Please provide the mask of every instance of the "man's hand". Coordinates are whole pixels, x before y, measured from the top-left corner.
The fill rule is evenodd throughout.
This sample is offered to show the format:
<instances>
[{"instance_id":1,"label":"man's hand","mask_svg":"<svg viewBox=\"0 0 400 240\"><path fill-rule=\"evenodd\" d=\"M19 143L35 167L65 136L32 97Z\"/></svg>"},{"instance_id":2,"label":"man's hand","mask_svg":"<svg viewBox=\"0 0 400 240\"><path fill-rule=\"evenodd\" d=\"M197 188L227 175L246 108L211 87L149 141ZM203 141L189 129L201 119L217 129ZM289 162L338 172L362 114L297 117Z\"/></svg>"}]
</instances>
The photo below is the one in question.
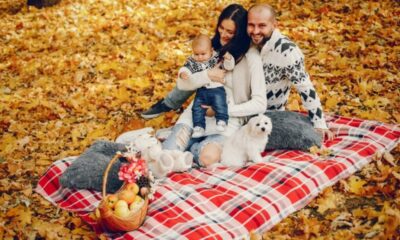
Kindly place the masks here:
<instances>
[{"instance_id":1,"label":"man's hand","mask_svg":"<svg viewBox=\"0 0 400 240\"><path fill-rule=\"evenodd\" d=\"M189 80L189 74L187 72L183 72L179 74L181 75L179 77L184 80Z\"/></svg>"},{"instance_id":2,"label":"man's hand","mask_svg":"<svg viewBox=\"0 0 400 240\"><path fill-rule=\"evenodd\" d=\"M215 116L215 112L212 108L211 106L206 105L202 105L200 106L204 109L206 109L206 116L209 117L213 117Z\"/></svg>"},{"instance_id":3,"label":"man's hand","mask_svg":"<svg viewBox=\"0 0 400 240\"><path fill-rule=\"evenodd\" d=\"M333 132L328 129L316 128L317 131L321 134L324 139L326 138L328 140L333 140L334 136Z\"/></svg>"},{"instance_id":4,"label":"man's hand","mask_svg":"<svg viewBox=\"0 0 400 240\"><path fill-rule=\"evenodd\" d=\"M221 69L220 70L221 63L219 63L213 68L207 71L208 77L214 82L218 82L224 84L225 80L224 79L226 72L225 70Z\"/></svg>"}]
</instances>

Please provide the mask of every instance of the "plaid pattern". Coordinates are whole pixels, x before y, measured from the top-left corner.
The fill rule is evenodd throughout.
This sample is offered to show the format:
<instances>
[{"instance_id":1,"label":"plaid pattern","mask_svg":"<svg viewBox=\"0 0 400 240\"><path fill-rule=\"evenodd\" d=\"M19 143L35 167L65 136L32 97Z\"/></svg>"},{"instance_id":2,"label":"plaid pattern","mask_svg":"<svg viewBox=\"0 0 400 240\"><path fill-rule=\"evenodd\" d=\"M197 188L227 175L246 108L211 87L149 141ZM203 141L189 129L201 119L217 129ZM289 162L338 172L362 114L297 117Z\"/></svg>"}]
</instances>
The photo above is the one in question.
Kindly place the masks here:
<instances>
[{"instance_id":1,"label":"plaid pattern","mask_svg":"<svg viewBox=\"0 0 400 240\"><path fill-rule=\"evenodd\" d=\"M327 116L328 127L335 133L336 139L323 143L333 152L328 156L318 156L299 151L274 151L263 153L266 163L252 164L244 168L234 168L220 167L214 170L194 169L187 173L174 173L159 183L154 199L150 204L148 214L144 223L138 230L122 234L105 233L109 238L122 239L236 239L248 238L249 231L265 232L291 213L304 207L325 188L350 175L368 163L376 151L389 151L398 144L400 137L400 127L376 122L336 116ZM90 211L94 210L101 199L100 193L86 190L61 189L58 179L75 158L71 157L55 162L39 181L36 191L48 200L64 209L76 212L99 233L104 232L90 216Z\"/></svg>"}]
</instances>

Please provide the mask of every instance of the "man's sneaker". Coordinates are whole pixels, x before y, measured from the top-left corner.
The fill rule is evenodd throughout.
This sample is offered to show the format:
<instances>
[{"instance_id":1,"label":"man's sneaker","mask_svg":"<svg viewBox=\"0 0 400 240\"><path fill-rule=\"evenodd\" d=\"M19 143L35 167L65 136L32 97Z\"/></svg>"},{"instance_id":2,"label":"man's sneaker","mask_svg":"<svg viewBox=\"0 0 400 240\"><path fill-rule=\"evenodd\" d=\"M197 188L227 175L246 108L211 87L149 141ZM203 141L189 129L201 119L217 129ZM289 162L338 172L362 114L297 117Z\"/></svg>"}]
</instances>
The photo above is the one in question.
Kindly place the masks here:
<instances>
[{"instance_id":1,"label":"man's sneaker","mask_svg":"<svg viewBox=\"0 0 400 240\"><path fill-rule=\"evenodd\" d=\"M169 107L164 103L164 99L162 99L153 105L152 105L150 109L141 113L141 117L145 119L149 119L154 118L162 114L163 113L168 112L172 110L173 109Z\"/></svg>"},{"instance_id":2,"label":"man's sneaker","mask_svg":"<svg viewBox=\"0 0 400 240\"><path fill-rule=\"evenodd\" d=\"M204 136L205 132L204 128L197 126L195 128L194 126L192 137L194 138L198 138Z\"/></svg>"},{"instance_id":3,"label":"man's sneaker","mask_svg":"<svg viewBox=\"0 0 400 240\"><path fill-rule=\"evenodd\" d=\"M216 126L217 131L221 132L225 131L226 123L223 121L221 120L217 122L217 128Z\"/></svg>"}]
</instances>

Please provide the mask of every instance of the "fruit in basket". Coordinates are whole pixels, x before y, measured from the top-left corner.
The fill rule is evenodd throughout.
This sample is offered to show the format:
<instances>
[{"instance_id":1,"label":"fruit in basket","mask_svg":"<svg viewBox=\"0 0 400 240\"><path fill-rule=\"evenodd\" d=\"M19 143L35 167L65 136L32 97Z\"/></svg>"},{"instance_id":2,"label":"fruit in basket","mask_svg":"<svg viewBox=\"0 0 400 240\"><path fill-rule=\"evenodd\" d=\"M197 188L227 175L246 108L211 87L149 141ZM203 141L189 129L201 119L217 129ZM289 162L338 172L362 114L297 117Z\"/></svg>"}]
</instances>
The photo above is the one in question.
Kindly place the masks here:
<instances>
[{"instance_id":1,"label":"fruit in basket","mask_svg":"<svg viewBox=\"0 0 400 240\"><path fill-rule=\"evenodd\" d=\"M136 196L135 192L132 191L127 189L125 189L121 191L118 195L119 199L122 200L126 201L127 203L128 204L129 204L135 201Z\"/></svg>"},{"instance_id":2,"label":"fruit in basket","mask_svg":"<svg viewBox=\"0 0 400 240\"><path fill-rule=\"evenodd\" d=\"M131 212L135 212L139 210L141 206L135 202L131 204L130 207L129 206Z\"/></svg>"},{"instance_id":3,"label":"fruit in basket","mask_svg":"<svg viewBox=\"0 0 400 240\"><path fill-rule=\"evenodd\" d=\"M138 166L144 171L139 171L140 169L133 168L134 171L130 171L129 164L126 172L120 167L119 175L125 183L123 187L115 194L110 194L106 196L105 187L107 184L108 173L113 163L118 160L121 155L117 153L109 163L103 177L103 190L102 195L104 196L99 206L98 210L95 211L96 219L95 219L99 225L110 232L131 231L135 230L140 227L145 219L148 208L147 195L145 202L141 197L136 194L139 192L139 184L134 185L128 183L136 183L138 179L137 175L142 176L148 174L147 169L142 166ZM134 196L133 203L129 204L124 200L119 198L122 194L122 198L128 197L127 198ZM134 212L130 210L130 205L135 203L135 209L138 208L138 210ZM128 151L127 157L132 157L134 153ZM136 160L136 158L130 160L133 164ZM144 202L140 205L136 203L140 201ZM124 191L128 193L120 193ZM151 172L149 176L152 177Z\"/></svg>"},{"instance_id":4,"label":"fruit in basket","mask_svg":"<svg viewBox=\"0 0 400 240\"><path fill-rule=\"evenodd\" d=\"M139 203L144 202L143 198L141 198L138 194L135 199L134 203Z\"/></svg>"},{"instance_id":5,"label":"fruit in basket","mask_svg":"<svg viewBox=\"0 0 400 240\"><path fill-rule=\"evenodd\" d=\"M112 209L116 204L118 200L118 196L113 194L108 196L107 195L107 199L106 203L108 207Z\"/></svg>"},{"instance_id":6,"label":"fruit in basket","mask_svg":"<svg viewBox=\"0 0 400 240\"><path fill-rule=\"evenodd\" d=\"M139 196L137 196L134 202L130 204L129 209L131 210L129 211L135 212L140 209L143 205L144 204L144 200Z\"/></svg>"},{"instance_id":7,"label":"fruit in basket","mask_svg":"<svg viewBox=\"0 0 400 240\"><path fill-rule=\"evenodd\" d=\"M139 186L135 183L128 183L125 187L126 190L131 191L135 193L135 195L137 195L139 191Z\"/></svg>"},{"instance_id":8,"label":"fruit in basket","mask_svg":"<svg viewBox=\"0 0 400 240\"><path fill-rule=\"evenodd\" d=\"M115 207L114 214L119 217L124 218L130 215L130 211L128 207L128 203L126 201L122 200L118 200L118 201L115 205Z\"/></svg>"}]
</instances>

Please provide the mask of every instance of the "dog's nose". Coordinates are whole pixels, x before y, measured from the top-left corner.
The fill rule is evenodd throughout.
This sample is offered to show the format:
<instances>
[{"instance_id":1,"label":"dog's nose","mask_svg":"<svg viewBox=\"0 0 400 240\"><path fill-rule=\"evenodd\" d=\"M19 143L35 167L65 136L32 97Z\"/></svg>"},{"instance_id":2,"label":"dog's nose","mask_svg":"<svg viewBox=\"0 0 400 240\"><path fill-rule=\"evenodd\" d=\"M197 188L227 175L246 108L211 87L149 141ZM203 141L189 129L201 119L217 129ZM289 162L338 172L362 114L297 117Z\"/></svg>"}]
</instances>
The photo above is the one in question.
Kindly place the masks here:
<instances>
[{"instance_id":1,"label":"dog's nose","mask_svg":"<svg viewBox=\"0 0 400 240\"><path fill-rule=\"evenodd\" d=\"M264 133L265 129L263 126L261 129Z\"/></svg>"}]
</instances>

